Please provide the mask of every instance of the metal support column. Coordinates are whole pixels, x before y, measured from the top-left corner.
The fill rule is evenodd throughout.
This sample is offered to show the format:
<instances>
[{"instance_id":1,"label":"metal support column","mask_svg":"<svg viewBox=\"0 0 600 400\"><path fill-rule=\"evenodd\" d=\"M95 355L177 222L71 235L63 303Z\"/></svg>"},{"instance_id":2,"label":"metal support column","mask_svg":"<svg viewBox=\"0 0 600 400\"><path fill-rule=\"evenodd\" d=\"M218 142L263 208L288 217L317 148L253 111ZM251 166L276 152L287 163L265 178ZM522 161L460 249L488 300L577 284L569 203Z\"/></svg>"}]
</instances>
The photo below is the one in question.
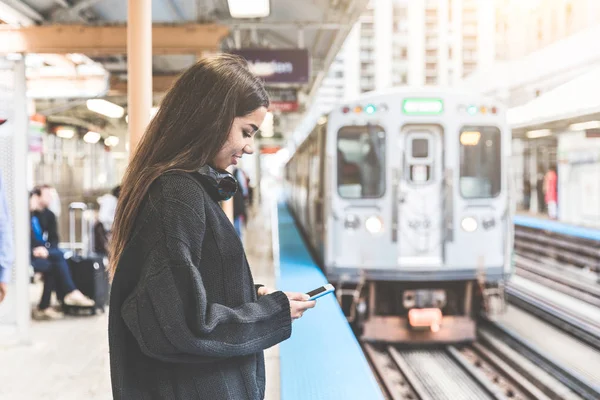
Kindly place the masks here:
<instances>
[{"instance_id":1,"label":"metal support column","mask_svg":"<svg viewBox=\"0 0 600 400\"><path fill-rule=\"evenodd\" d=\"M150 115L152 104L152 27L151 0L128 0L128 7L127 43L128 59L128 108L129 130L129 144L130 154L133 154L150 120Z\"/></svg>"},{"instance_id":2,"label":"metal support column","mask_svg":"<svg viewBox=\"0 0 600 400\"><path fill-rule=\"evenodd\" d=\"M17 307L17 331L20 343L28 343L30 339L29 333L30 315L29 288L29 254L30 250L29 241L29 212L26 180L28 145L28 123L26 89L26 76L25 55L15 64L15 96L14 167L15 179L13 183L15 200L14 207L14 240L15 263L14 277Z\"/></svg>"},{"instance_id":3,"label":"metal support column","mask_svg":"<svg viewBox=\"0 0 600 400\"><path fill-rule=\"evenodd\" d=\"M15 262L12 271L12 279L7 296L0 306L0 341L1 345L20 344L26 344L30 342L30 331L29 274L30 267L29 258L29 212L27 190L28 117L27 112L25 62L24 57L10 65L4 66L5 70L1 72L5 91L0 97L0 111L7 118L0 136L0 153L9 156L0 161L2 169L5 194L11 211Z\"/></svg>"}]
</instances>

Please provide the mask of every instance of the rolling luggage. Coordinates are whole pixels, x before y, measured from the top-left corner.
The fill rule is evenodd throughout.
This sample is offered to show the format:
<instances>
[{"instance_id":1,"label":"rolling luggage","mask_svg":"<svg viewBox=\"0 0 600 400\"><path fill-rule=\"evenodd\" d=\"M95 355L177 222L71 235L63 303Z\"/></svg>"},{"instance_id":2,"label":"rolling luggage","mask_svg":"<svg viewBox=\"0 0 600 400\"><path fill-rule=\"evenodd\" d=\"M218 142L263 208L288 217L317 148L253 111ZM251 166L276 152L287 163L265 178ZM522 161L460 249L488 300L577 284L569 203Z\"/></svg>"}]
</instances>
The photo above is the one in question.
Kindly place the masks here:
<instances>
[{"instance_id":1,"label":"rolling luggage","mask_svg":"<svg viewBox=\"0 0 600 400\"><path fill-rule=\"evenodd\" d=\"M87 207L85 203L76 202L69 205L69 239L72 255L67 260L75 286L85 295L95 301L95 305L92 307L71 306L63 305L65 313L76 313L83 310L89 311L95 315L98 309L104 312L109 296L109 284L108 273L104 256L96 254L92 251L93 236L94 234L92 223L88 222L85 213ZM76 213L79 209L81 213L81 242L76 244L75 239Z\"/></svg>"}]
</instances>

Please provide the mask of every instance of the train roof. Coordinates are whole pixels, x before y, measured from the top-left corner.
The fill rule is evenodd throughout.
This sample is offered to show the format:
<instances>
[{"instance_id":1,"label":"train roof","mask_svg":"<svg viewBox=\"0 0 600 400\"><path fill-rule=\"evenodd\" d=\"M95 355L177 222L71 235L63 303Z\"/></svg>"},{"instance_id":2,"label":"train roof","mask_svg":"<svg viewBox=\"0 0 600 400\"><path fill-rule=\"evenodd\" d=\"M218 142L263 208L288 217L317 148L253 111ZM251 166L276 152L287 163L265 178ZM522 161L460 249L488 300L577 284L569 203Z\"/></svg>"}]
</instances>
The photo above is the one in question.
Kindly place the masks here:
<instances>
[{"instance_id":1,"label":"train roof","mask_svg":"<svg viewBox=\"0 0 600 400\"><path fill-rule=\"evenodd\" d=\"M495 102L502 106L505 106L499 100L491 96L485 95L480 92L471 89L452 87L426 86L402 86L398 87L394 87L378 90L366 92L346 101L341 102L337 105L343 105L359 101L362 101L381 96L398 94L396 95L427 96L434 97L437 96L449 96L453 95L464 96L470 96Z\"/></svg>"}]
</instances>

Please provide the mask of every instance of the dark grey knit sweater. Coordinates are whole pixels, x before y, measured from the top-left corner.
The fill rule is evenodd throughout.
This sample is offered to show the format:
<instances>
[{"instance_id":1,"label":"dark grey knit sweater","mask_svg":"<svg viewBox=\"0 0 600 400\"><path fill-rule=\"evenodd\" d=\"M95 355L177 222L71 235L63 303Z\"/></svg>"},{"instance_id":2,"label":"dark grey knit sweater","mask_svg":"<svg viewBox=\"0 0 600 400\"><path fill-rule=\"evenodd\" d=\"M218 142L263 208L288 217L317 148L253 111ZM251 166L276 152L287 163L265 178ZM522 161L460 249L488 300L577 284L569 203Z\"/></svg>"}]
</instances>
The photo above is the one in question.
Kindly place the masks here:
<instances>
[{"instance_id":1,"label":"dark grey knit sweater","mask_svg":"<svg viewBox=\"0 0 600 400\"><path fill-rule=\"evenodd\" d=\"M212 199L195 174L167 173L153 183L140 209L130 241L120 260L111 290L109 325L110 360L113 395L115 399L264 399L265 381L263 350L288 338L292 332L289 302L285 294L278 292L257 299L256 288L240 241L234 229L216 201Z\"/></svg>"}]
</instances>

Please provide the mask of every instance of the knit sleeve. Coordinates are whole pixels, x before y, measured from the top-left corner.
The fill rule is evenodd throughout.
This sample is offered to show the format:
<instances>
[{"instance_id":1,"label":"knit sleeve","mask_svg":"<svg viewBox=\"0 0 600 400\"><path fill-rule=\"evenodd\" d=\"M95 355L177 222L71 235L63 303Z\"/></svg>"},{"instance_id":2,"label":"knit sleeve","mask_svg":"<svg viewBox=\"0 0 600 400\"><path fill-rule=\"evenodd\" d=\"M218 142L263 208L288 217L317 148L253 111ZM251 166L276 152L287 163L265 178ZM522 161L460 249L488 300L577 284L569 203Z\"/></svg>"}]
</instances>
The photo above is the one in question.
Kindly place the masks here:
<instances>
[{"instance_id":1,"label":"knit sleeve","mask_svg":"<svg viewBox=\"0 0 600 400\"><path fill-rule=\"evenodd\" d=\"M245 303L234 309L208 300L208 296L198 267L201 256L200 251L206 228L206 220L203 207L190 207L188 202L181 199L167 199L162 211L163 228L167 237L166 253L147 258L154 264L158 263L164 265L153 266L151 275L146 277L136 290L124 303L121 309L122 318L137 341L141 349L147 356L168 362L189 362L196 363L209 362L227 357L241 356L259 352L288 338L291 334L291 321L289 301L284 293L278 292L260 298L255 302Z\"/></svg>"}]
</instances>

